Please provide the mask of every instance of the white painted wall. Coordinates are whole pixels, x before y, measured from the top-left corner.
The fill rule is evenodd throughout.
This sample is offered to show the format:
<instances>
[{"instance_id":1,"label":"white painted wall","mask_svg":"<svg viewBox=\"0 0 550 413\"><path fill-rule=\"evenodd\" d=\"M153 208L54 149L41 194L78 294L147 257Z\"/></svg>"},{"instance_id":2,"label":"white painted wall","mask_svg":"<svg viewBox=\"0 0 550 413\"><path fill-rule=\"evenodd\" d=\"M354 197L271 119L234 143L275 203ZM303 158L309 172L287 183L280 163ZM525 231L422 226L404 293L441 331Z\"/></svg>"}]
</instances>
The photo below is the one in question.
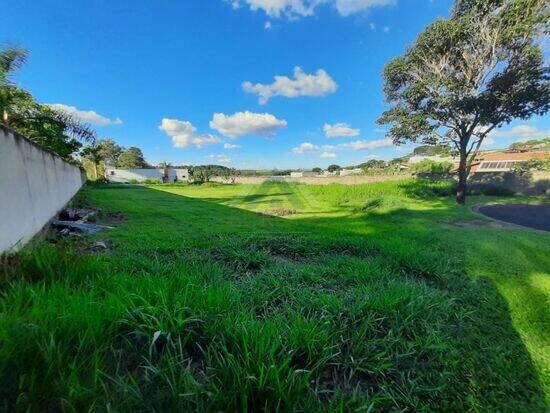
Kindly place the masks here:
<instances>
[{"instance_id":1,"label":"white painted wall","mask_svg":"<svg viewBox=\"0 0 550 413\"><path fill-rule=\"evenodd\" d=\"M126 183L132 181L142 182L147 179L157 178L162 181L164 173L162 168L156 169L121 169L106 167L105 172L106 178L111 182ZM173 182L177 175L177 182L187 181L189 176L188 169L177 169L169 168L168 171L169 182Z\"/></svg>"},{"instance_id":2,"label":"white painted wall","mask_svg":"<svg viewBox=\"0 0 550 413\"><path fill-rule=\"evenodd\" d=\"M76 193L85 181L85 174L76 166L69 164L61 158L43 149L23 137L0 125L0 253L17 250L39 232L47 222L57 214Z\"/></svg>"}]
</instances>

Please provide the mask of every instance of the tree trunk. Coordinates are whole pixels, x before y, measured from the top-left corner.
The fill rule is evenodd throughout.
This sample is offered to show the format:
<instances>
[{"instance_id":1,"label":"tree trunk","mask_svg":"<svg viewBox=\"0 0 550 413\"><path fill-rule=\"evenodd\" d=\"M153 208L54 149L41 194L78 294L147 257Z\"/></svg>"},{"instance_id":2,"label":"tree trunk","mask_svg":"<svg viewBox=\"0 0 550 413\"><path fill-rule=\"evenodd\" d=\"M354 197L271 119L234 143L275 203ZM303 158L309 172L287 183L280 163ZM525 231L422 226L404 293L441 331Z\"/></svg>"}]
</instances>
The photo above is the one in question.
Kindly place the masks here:
<instances>
[{"instance_id":1,"label":"tree trunk","mask_svg":"<svg viewBox=\"0 0 550 413\"><path fill-rule=\"evenodd\" d=\"M98 178L98 170L97 163L94 162L93 164L94 166L94 177L96 181Z\"/></svg>"},{"instance_id":2,"label":"tree trunk","mask_svg":"<svg viewBox=\"0 0 550 413\"><path fill-rule=\"evenodd\" d=\"M467 156L466 147L460 149L460 159L458 171L458 178L459 176L458 182L456 198L456 202L460 205L464 205L466 201L467 178L468 174L467 165Z\"/></svg>"}]
</instances>

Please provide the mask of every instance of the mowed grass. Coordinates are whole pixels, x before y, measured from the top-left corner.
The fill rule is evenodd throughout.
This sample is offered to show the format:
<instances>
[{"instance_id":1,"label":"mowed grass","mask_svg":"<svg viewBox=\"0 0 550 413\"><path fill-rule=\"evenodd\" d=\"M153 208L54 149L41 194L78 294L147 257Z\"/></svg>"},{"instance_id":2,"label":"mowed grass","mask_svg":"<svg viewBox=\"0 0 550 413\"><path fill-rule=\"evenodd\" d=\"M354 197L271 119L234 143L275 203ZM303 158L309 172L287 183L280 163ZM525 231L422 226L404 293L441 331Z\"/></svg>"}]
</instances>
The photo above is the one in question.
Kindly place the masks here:
<instances>
[{"instance_id":1,"label":"mowed grass","mask_svg":"<svg viewBox=\"0 0 550 413\"><path fill-rule=\"evenodd\" d=\"M90 237L31 244L15 259L5 260L0 287L0 400L4 411L130 412L143 411L307 411L391 411L545 412L550 398L550 234L522 228L456 227L448 223L481 218L466 208L455 206L447 184L401 181L355 186L311 186L274 182L257 185L217 185L101 186L85 188L77 201L100 209L99 221L116 227ZM110 246L106 253L91 253L86 249L98 239ZM296 212L284 217L266 216L265 211L287 208ZM490 198L471 198L470 203L484 202Z\"/></svg>"}]
</instances>

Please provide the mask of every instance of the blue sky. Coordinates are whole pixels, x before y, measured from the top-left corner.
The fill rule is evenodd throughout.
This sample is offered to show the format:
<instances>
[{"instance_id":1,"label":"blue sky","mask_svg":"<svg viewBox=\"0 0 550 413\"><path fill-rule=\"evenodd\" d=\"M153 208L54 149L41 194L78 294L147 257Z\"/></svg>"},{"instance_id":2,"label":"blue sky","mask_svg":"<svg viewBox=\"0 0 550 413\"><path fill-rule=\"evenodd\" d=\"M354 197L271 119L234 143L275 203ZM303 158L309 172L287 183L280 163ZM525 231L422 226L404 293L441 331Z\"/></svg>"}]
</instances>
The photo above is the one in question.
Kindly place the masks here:
<instances>
[{"instance_id":1,"label":"blue sky","mask_svg":"<svg viewBox=\"0 0 550 413\"><path fill-rule=\"evenodd\" d=\"M3 7L0 42L20 44L31 52L28 64L16 77L18 84L32 92L40 102L60 105L92 123L100 136L114 138L120 145L141 147L150 163L166 160L176 164L222 163L241 168L289 168L356 164L375 157L386 159L404 155L411 147L396 148L385 139L384 132L375 122L385 108L382 86L382 68L393 57L402 53L424 27L436 18L448 16L452 4L451 0L155 0L114 1L100 0L20 0L7 2ZM514 123L492 136L487 147L503 147L515 140L549 135L550 123L547 117Z\"/></svg>"}]
</instances>

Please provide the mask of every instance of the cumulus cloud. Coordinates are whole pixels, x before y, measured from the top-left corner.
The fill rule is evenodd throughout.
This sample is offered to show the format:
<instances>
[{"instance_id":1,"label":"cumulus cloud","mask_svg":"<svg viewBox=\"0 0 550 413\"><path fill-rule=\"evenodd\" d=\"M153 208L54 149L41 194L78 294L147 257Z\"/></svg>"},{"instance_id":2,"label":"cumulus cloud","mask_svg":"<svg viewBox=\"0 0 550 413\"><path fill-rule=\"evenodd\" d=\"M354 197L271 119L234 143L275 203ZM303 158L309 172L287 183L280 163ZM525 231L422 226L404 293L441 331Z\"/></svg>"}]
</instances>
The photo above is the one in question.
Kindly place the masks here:
<instances>
[{"instance_id":1,"label":"cumulus cloud","mask_svg":"<svg viewBox=\"0 0 550 413\"><path fill-rule=\"evenodd\" d=\"M198 148L217 143L221 140L213 135L201 135L196 133L196 129L191 122L174 119L163 118L159 127L159 129L165 132L169 136L170 136L174 147L178 148L182 148L190 146L194 146Z\"/></svg>"},{"instance_id":2,"label":"cumulus cloud","mask_svg":"<svg viewBox=\"0 0 550 413\"><path fill-rule=\"evenodd\" d=\"M322 154L321 152L320 158L329 159L335 158L338 156L334 153L328 152L323 152Z\"/></svg>"},{"instance_id":3,"label":"cumulus cloud","mask_svg":"<svg viewBox=\"0 0 550 413\"><path fill-rule=\"evenodd\" d=\"M382 139L369 141L365 140L358 140L353 142L337 145L340 147L345 148L349 148L355 151L361 150L374 149L380 148L389 147L393 146L393 141L387 137L386 139Z\"/></svg>"},{"instance_id":4,"label":"cumulus cloud","mask_svg":"<svg viewBox=\"0 0 550 413\"><path fill-rule=\"evenodd\" d=\"M225 148L223 149L236 149L242 147L239 145L228 143L224 143L223 147Z\"/></svg>"},{"instance_id":5,"label":"cumulus cloud","mask_svg":"<svg viewBox=\"0 0 550 413\"><path fill-rule=\"evenodd\" d=\"M252 135L268 137L273 135L279 129L287 126L286 120L277 119L274 115L267 113L254 113L247 111L236 113L232 115L226 115L222 113L215 113L209 126L222 134L231 138L242 136Z\"/></svg>"},{"instance_id":6,"label":"cumulus cloud","mask_svg":"<svg viewBox=\"0 0 550 413\"><path fill-rule=\"evenodd\" d=\"M341 16L348 16L355 13L361 12L373 7L391 5L396 3L396 0L230 0L234 9L239 8L241 4L247 4L251 10L255 11L260 10L264 11L268 16L275 18L283 16L293 19L314 15L319 5L326 4L332 4Z\"/></svg>"},{"instance_id":7,"label":"cumulus cloud","mask_svg":"<svg viewBox=\"0 0 550 413\"><path fill-rule=\"evenodd\" d=\"M494 130L488 134L489 136L494 138L503 137L513 137L522 140L538 139L543 138L550 136L550 130L540 130L536 127L524 124L523 125L519 125L507 130Z\"/></svg>"},{"instance_id":8,"label":"cumulus cloud","mask_svg":"<svg viewBox=\"0 0 550 413\"><path fill-rule=\"evenodd\" d=\"M309 142L305 142L296 147L292 148L292 152L297 155L302 154L306 152L310 152L315 151L319 149L318 146L315 145Z\"/></svg>"},{"instance_id":9,"label":"cumulus cloud","mask_svg":"<svg viewBox=\"0 0 550 413\"><path fill-rule=\"evenodd\" d=\"M344 123L337 123L333 125L326 124L322 127L326 137L352 137L360 135L360 130L352 128L348 124Z\"/></svg>"},{"instance_id":10,"label":"cumulus cloud","mask_svg":"<svg viewBox=\"0 0 550 413\"><path fill-rule=\"evenodd\" d=\"M245 92L259 95L259 104L265 104L274 96L281 96L289 98L294 98L302 96L309 96L318 97L336 92L337 84L325 70L320 69L314 74L308 74L303 71L301 67L294 67L294 78L278 75L274 76L274 82L270 84L260 84L262 83L253 84L247 81L242 84L242 87Z\"/></svg>"},{"instance_id":11,"label":"cumulus cloud","mask_svg":"<svg viewBox=\"0 0 550 413\"><path fill-rule=\"evenodd\" d=\"M98 126L119 125L123 123L121 119L117 118L113 120L101 115L96 112L92 110L81 110L73 106L62 104L57 103L55 104L45 104L55 110L67 113L68 114L83 122Z\"/></svg>"}]
</instances>

